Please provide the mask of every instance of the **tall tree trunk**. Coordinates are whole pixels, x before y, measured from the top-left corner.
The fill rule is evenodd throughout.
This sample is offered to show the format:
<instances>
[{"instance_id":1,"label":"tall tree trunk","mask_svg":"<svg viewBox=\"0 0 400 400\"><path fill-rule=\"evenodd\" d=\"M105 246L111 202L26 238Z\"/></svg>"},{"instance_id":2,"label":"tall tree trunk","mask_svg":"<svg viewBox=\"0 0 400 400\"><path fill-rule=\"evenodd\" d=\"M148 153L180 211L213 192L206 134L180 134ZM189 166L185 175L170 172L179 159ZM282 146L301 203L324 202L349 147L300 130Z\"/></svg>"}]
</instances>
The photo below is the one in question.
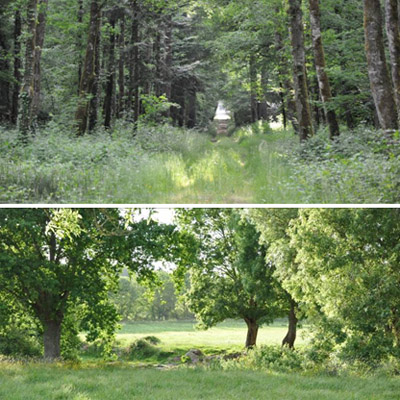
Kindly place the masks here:
<instances>
[{"instance_id":1,"label":"tall tree trunk","mask_svg":"<svg viewBox=\"0 0 400 400\"><path fill-rule=\"evenodd\" d=\"M169 13L166 18L165 39L165 58L163 75L165 94L168 100L171 101L172 91L172 70L171 72L172 64L172 40L173 40L172 36L173 32L172 27L172 17ZM168 119L171 115L171 107L165 114Z\"/></svg>"},{"instance_id":2,"label":"tall tree trunk","mask_svg":"<svg viewBox=\"0 0 400 400\"><path fill-rule=\"evenodd\" d=\"M34 89L32 103L32 109L33 119L35 119L40 109L41 83L41 58L42 50L44 43L46 23L46 16L47 12L48 0L39 0L38 7L38 13L36 29L35 51L34 54L34 68L33 83Z\"/></svg>"},{"instance_id":3,"label":"tall tree trunk","mask_svg":"<svg viewBox=\"0 0 400 400\"><path fill-rule=\"evenodd\" d=\"M118 68L118 99L117 114L117 118L121 117L124 110L125 85L125 77L124 73L125 63L125 18L123 14L120 21L120 32L118 40L119 53Z\"/></svg>"},{"instance_id":4,"label":"tall tree trunk","mask_svg":"<svg viewBox=\"0 0 400 400\"><path fill-rule=\"evenodd\" d=\"M287 120L290 121L295 132L295 133L299 133L298 124L295 117L296 115L296 104L293 98L292 94L293 90L293 86L291 81L289 77L290 76L289 69L287 65L287 60L282 54L284 48L283 41L281 33L277 30L275 33L275 39L277 50L279 54L279 74L283 77L283 81L280 84L283 90L282 95L283 96L282 103L282 111L284 122L285 129L286 127ZM279 14L279 8L275 11ZM285 100L286 102L286 111L285 108Z\"/></svg>"},{"instance_id":5,"label":"tall tree trunk","mask_svg":"<svg viewBox=\"0 0 400 400\"><path fill-rule=\"evenodd\" d=\"M288 331L282 342L282 346L287 346L291 349L293 349L296 338L297 326L298 320L296 316L296 309L297 305L295 301L292 298L290 301L290 308L288 318Z\"/></svg>"},{"instance_id":6,"label":"tall tree trunk","mask_svg":"<svg viewBox=\"0 0 400 400\"><path fill-rule=\"evenodd\" d=\"M280 89L279 94L281 102L281 108L282 120L285 131L287 127L287 115L285 101L285 94L283 88L282 82L279 82Z\"/></svg>"},{"instance_id":7,"label":"tall tree trunk","mask_svg":"<svg viewBox=\"0 0 400 400\"><path fill-rule=\"evenodd\" d=\"M304 39L303 22L301 6L301 0L289 0L289 10L290 28L293 58L293 76L296 98L296 106L300 140L302 141L306 140L314 134L313 130L307 83L306 69L305 64L305 56Z\"/></svg>"},{"instance_id":8,"label":"tall tree trunk","mask_svg":"<svg viewBox=\"0 0 400 400\"><path fill-rule=\"evenodd\" d=\"M11 118L10 118L12 123L15 124L17 123L18 117L19 97L21 80L21 74L20 70L22 65L20 51L21 53L21 41L20 39L22 31L22 24L20 11L16 9L14 19L14 71L13 75L14 77L14 81L12 95Z\"/></svg>"},{"instance_id":9,"label":"tall tree trunk","mask_svg":"<svg viewBox=\"0 0 400 400\"><path fill-rule=\"evenodd\" d=\"M44 350L44 358L48 360L54 360L60 358L61 353L60 348L62 318L54 320L50 319L51 320L45 319L43 322L43 326L44 330L43 334Z\"/></svg>"},{"instance_id":10,"label":"tall tree trunk","mask_svg":"<svg viewBox=\"0 0 400 400\"><path fill-rule=\"evenodd\" d=\"M110 36L110 42L108 48L109 52L108 57L108 70L104 103L104 114L105 116L104 125L106 129L111 127L112 105L113 94L114 90L115 68L115 62L114 58L115 54L115 35L114 31L115 29L116 17L114 12L111 13L110 20L111 31Z\"/></svg>"},{"instance_id":11,"label":"tall tree trunk","mask_svg":"<svg viewBox=\"0 0 400 400\"><path fill-rule=\"evenodd\" d=\"M133 0L131 3L132 13L133 13L131 29L131 48L129 56L129 79L128 86L127 107L128 111L133 111L133 116L134 122L137 122L139 117L140 112L139 91L139 45L139 12L138 7L137 0Z\"/></svg>"},{"instance_id":12,"label":"tall tree trunk","mask_svg":"<svg viewBox=\"0 0 400 400\"><path fill-rule=\"evenodd\" d=\"M194 128L196 124L196 82L192 82L191 81L190 86L187 90L187 119L186 126L189 128Z\"/></svg>"},{"instance_id":13,"label":"tall tree trunk","mask_svg":"<svg viewBox=\"0 0 400 400\"><path fill-rule=\"evenodd\" d=\"M78 88L77 92L79 97L80 92L79 88L80 86L82 71L82 59L81 55L82 41L81 27L83 22L84 11L83 6L83 0L78 0L78 12L77 16L78 28L77 42L76 44L78 55L79 60L78 63Z\"/></svg>"},{"instance_id":14,"label":"tall tree trunk","mask_svg":"<svg viewBox=\"0 0 400 400\"><path fill-rule=\"evenodd\" d=\"M397 129L398 125L397 115L397 111L390 79L386 62L383 40L382 15L380 0L364 0L364 20L365 42L366 53L368 65L368 71L371 88L372 93L380 124L382 128L386 130Z\"/></svg>"},{"instance_id":15,"label":"tall tree trunk","mask_svg":"<svg viewBox=\"0 0 400 400\"><path fill-rule=\"evenodd\" d=\"M101 28L102 13L100 9L98 24L96 46L94 56L94 70L95 70L91 92L91 97L89 105L89 113L88 128L88 132L92 132L95 128L97 123L98 113L98 106L100 101L99 99L100 95L99 90L100 75L101 71L100 62L101 33L100 26Z\"/></svg>"},{"instance_id":16,"label":"tall tree trunk","mask_svg":"<svg viewBox=\"0 0 400 400\"><path fill-rule=\"evenodd\" d=\"M0 76L0 122L10 120L10 81L11 73L9 59L9 50L8 35L3 26L4 20L3 11L0 7L0 73L3 73Z\"/></svg>"},{"instance_id":17,"label":"tall tree trunk","mask_svg":"<svg viewBox=\"0 0 400 400\"><path fill-rule=\"evenodd\" d=\"M247 348L252 347L256 345L257 336L259 327L256 320L251 318L244 318L248 328L247 333L245 347Z\"/></svg>"},{"instance_id":18,"label":"tall tree trunk","mask_svg":"<svg viewBox=\"0 0 400 400\"><path fill-rule=\"evenodd\" d=\"M249 66L250 86L250 97L251 113L251 117L252 123L256 122L259 118L258 116L257 93L257 69L255 56L252 53L250 56Z\"/></svg>"},{"instance_id":19,"label":"tall tree trunk","mask_svg":"<svg viewBox=\"0 0 400 400\"><path fill-rule=\"evenodd\" d=\"M394 85L394 94L397 107L397 113L400 118L400 50L399 11L398 0L385 0L386 18L386 25L389 47L391 64L393 87Z\"/></svg>"},{"instance_id":20,"label":"tall tree trunk","mask_svg":"<svg viewBox=\"0 0 400 400\"><path fill-rule=\"evenodd\" d=\"M21 96L21 108L19 126L20 133L22 134L23 140L26 140L27 134L32 128L32 104L34 92L33 73L34 75L34 62L35 58L34 56L36 36L36 24L37 0L29 0L27 7L27 32L25 58L25 66L22 91Z\"/></svg>"},{"instance_id":21,"label":"tall tree trunk","mask_svg":"<svg viewBox=\"0 0 400 400\"><path fill-rule=\"evenodd\" d=\"M309 0L310 8L310 18L311 22L312 38L314 53L315 64L317 76L320 95L324 106L325 112L329 127L330 136L331 140L339 135L339 127L335 111L331 109L329 104L332 100L332 96L328 77L326 71L326 63L322 40L321 31L320 13L319 0Z\"/></svg>"},{"instance_id":22,"label":"tall tree trunk","mask_svg":"<svg viewBox=\"0 0 400 400\"><path fill-rule=\"evenodd\" d=\"M77 131L78 135L83 135L85 132L88 124L89 110L89 106L88 95L92 94L94 89L97 77L96 76L96 65L98 58L97 54L99 47L99 42L101 14L101 9L98 0L92 0L91 4L89 33L88 36L85 60L80 83L78 107L76 111L75 118L77 125Z\"/></svg>"},{"instance_id":23,"label":"tall tree trunk","mask_svg":"<svg viewBox=\"0 0 400 400\"><path fill-rule=\"evenodd\" d=\"M266 121L268 120L268 110L267 99L268 81L268 77L266 65L264 64L261 69L261 75L260 82L261 92L262 90L261 96L258 113L259 119Z\"/></svg>"}]
</instances>

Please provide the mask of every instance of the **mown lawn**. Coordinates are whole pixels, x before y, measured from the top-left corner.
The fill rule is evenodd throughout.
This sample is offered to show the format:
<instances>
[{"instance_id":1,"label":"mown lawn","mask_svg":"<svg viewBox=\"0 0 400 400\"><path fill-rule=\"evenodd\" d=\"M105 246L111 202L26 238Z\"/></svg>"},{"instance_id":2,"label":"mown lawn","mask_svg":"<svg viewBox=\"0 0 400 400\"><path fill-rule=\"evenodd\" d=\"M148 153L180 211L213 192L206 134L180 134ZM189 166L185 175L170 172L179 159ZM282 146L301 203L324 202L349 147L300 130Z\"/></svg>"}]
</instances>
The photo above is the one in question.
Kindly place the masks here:
<instances>
[{"instance_id":1,"label":"mown lawn","mask_svg":"<svg viewBox=\"0 0 400 400\"><path fill-rule=\"evenodd\" d=\"M197 330L195 321L164 321L160 322L137 322L122 325L122 329L117 334L117 339L122 345L126 346L138 339L146 336L153 335L160 339L162 348L168 351L172 351L175 349L187 349L195 347L202 349L223 349L238 350L243 349L247 331L246 324L241 321L228 321L220 324L208 330ZM287 331L287 321L277 321L272 325L259 328L257 343L267 345L280 344ZM303 335L304 329L299 329L298 338L296 343L300 345L305 342Z\"/></svg>"},{"instance_id":2,"label":"mown lawn","mask_svg":"<svg viewBox=\"0 0 400 400\"><path fill-rule=\"evenodd\" d=\"M180 368L172 370L140 369L125 365L89 365L78 367L55 366L40 364L20 365L0 364L0 398L10 400L65 400L69 399L73 400L156 399L244 399L248 400L265 399L272 400L276 399L339 400L399 399L400 385L400 378L373 377L369 378L345 377L307 376L292 374L267 374L262 372L242 371L209 371L201 369Z\"/></svg>"}]
</instances>

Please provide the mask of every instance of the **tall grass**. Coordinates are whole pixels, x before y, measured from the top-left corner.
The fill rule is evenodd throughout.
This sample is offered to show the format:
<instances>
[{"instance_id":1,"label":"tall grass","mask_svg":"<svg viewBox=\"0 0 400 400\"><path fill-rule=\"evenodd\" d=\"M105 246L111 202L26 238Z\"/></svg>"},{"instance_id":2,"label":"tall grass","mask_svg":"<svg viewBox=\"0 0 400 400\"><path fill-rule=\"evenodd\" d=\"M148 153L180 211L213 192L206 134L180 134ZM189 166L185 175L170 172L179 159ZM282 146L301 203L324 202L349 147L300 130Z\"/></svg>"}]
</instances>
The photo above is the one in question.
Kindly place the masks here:
<instances>
[{"instance_id":1,"label":"tall grass","mask_svg":"<svg viewBox=\"0 0 400 400\"><path fill-rule=\"evenodd\" d=\"M233 137L223 137L213 144L210 136L204 133L173 128L169 126L142 127L134 133L131 126L122 124L116 126L111 133L102 131L79 138L63 130L57 124L51 124L41 131L25 146L18 143L17 132L10 130L0 130L0 202L7 203L23 202L106 203L290 203L396 202L399 198L400 188L399 174L400 170L398 145L392 145L385 142L385 138L375 132L361 129L356 132L345 132L337 143L332 144L325 137L323 132L304 146L300 146L292 132L254 130L247 128L237 131Z\"/></svg>"},{"instance_id":2,"label":"tall grass","mask_svg":"<svg viewBox=\"0 0 400 400\"><path fill-rule=\"evenodd\" d=\"M400 382L399 378L375 377L368 378L346 377L311 376L291 374L271 374L255 371L208 371L197 368L186 368L167 370L133 368L128 365L98 365L70 366L35 364L25 365L0 363L0 399L19 400L25 399L34 400L50 399L55 400L69 400L160 399L166 400L185 399L263 399L276 400L289 399L334 400L353 399L351 400L397 399L400 391Z\"/></svg>"}]
</instances>

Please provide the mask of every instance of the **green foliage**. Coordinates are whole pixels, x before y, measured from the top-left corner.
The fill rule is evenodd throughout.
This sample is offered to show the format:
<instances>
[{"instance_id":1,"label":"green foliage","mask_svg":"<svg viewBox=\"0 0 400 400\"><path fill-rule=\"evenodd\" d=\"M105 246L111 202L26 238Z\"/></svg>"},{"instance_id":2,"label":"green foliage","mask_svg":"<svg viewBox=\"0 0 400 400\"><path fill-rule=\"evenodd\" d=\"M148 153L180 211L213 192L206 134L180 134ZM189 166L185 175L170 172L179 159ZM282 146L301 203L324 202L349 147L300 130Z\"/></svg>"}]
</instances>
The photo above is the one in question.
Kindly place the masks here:
<instances>
[{"instance_id":1,"label":"green foliage","mask_svg":"<svg viewBox=\"0 0 400 400\"><path fill-rule=\"evenodd\" d=\"M171 235L174 227L161 227L154 220L127 221L117 209L110 210L90 209L71 210L67 209L56 210L48 209L3 209L0 213L0 296L8 301L0 310L0 317L7 322L12 318L12 307L16 308L22 315L32 319L39 324L41 334L52 330L51 326L61 327L62 339L62 353L68 358L75 358L79 344L78 334L83 330L89 342L100 338L105 345L106 351L110 352L118 315L108 296L108 292L116 290L120 271L124 267L137 274L139 280L148 281L153 280L152 263L163 256L164 250L162 234ZM57 334L51 334L47 339L52 341L53 346L57 347L60 339ZM45 357L47 343L45 338Z\"/></svg>"},{"instance_id":2,"label":"green foliage","mask_svg":"<svg viewBox=\"0 0 400 400\"><path fill-rule=\"evenodd\" d=\"M192 260L189 265L190 269L190 289L186 295L189 308L194 311L201 327L208 328L228 318L241 319L252 321L258 325L271 323L276 317L282 313L281 289L279 284L273 277L274 267L265 260L266 248L259 244L259 236L254 227L244 216L242 219L238 211L225 209L194 209L192 210L178 210L178 222L182 229L193 235L197 241Z\"/></svg>"},{"instance_id":3,"label":"green foliage","mask_svg":"<svg viewBox=\"0 0 400 400\"><path fill-rule=\"evenodd\" d=\"M163 271L157 271L156 275L159 285L144 286L135 280L123 276L120 280L119 291L109 295L115 305L118 313L123 321L162 320L176 319L177 320L193 318L193 314L190 313L179 297L179 293L176 292L173 278L170 274Z\"/></svg>"},{"instance_id":4,"label":"green foliage","mask_svg":"<svg viewBox=\"0 0 400 400\"><path fill-rule=\"evenodd\" d=\"M382 132L373 130L364 126L361 126L354 131L343 131L341 136L333 142L329 141L326 135L323 131L299 147L294 153L292 149L285 151L285 158L290 165L293 172L293 178L289 185L304 194L304 201L311 203L317 199L323 203L396 203L399 197L399 167L400 143L396 137L390 138Z\"/></svg>"},{"instance_id":5,"label":"green foliage","mask_svg":"<svg viewBox=\"0 0 400 400\"><path fill-rule=\"evenodd\" d=\"M160 349L156 345L160 343L159 339L153 336L149 336L141 339L136 340L133 344L132 343L124 354L123 357L129 360L141 360L155 358L159 355Z\"/></svg>"},{"instance_id":6,"label":"green foliage","mask_svg":"<svg viewBox=\"0 0 400 400\"><path fill-rule=\"evenodd\" d=\"M143 105L144 110L144 114L140 115L139 119L139 123L151 126L155 126L169 121L165 115L171 107L180 107L179 105L168 101L168 98L164 95L158 96L141 94L141 101Z\"/></svg>"}]
</instances>

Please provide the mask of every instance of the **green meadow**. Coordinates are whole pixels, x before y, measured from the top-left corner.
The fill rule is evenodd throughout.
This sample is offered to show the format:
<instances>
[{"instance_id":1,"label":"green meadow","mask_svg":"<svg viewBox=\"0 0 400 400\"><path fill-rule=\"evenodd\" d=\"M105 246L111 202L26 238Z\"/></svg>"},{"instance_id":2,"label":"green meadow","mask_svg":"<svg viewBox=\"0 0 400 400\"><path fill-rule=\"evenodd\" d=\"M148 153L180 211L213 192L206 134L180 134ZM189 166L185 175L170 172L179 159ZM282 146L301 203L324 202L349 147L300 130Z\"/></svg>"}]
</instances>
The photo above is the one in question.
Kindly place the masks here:
<instances>
[{"instance_id":1,"label":"green meadow","mask_svg":"<svg viewBox=\"0 0 400 400\"><path fill-rule=\"evenodd\" d=\"M171 364L166 358L161 362L151 358L142 362L116 361L102 361L98 359L84 357L84 361L77 363L61 363L49 364L37 362L0 362L0 399L15 400L27 399L32 400L89 400L140 399L146 400L161 399L268 399L275 400L288 399L339 400L398 399L400 391L400 378L383 375L360 376L343 374L338 376L321 373L286 373L236 369L222 370L211 365ZM235 351L242 350L246 331L245 325L238 321L227 321L207 331L195 330L193 321L178 322L168 321L164 322L141 322L123 325L117 336L118 345L123 347L128 346L136 340L151 335L161 339L160 347L171 355L182 354L190 348L202 349L205 353L211 354L222 351ZM279 343L286 331L283 320L270 326L261 328L259 334L259 345L271 345ZM300 331L298 346L302 346L305 342Z\"/></svg>"},{"instance_id":2,"label":"green meadow","mask_svg":"<svg viewBox=\"0 0 400 400\"><path fill-rule=\"evenodd\" d=\"M207 330L201 330L197 329L195 321L162 321L157 323L151 322L138 322L127 324L123 324L121 329L116 336L117 340L122 346L126 346L141 338L148 336L155 336L161 340L162 347L170 351L176 349L187 350L191 348L208 349L208 351L228 349L242 350L245 342L247 328L244 322L240 321L227 321ZM275 321L273 325L260 327L257 340L258 345L279 345L287 332L287 322L283 321ZM303 337L305 329L299 329L297 344L301 346L306 341Z\"/></svg>"},{"instance_id":3,"label":"green meadow","mask_svg":"<svg viewBox=\"0 0 400 400\"><path fill-rule=\"evenodd\" d=\"M254 371L209 371L196 368L184 368L172 370L142 369L124 365L96 365L73 367L58 365L31 364L27 365L0 365L0 398L10 400L44 400L96 400L135 399L151 400L158 399L172 400L183 399L249 399L292 400L296 399L325 400L368 400L399 399L400 383L399 378L374 378L307 376L291 374L270 374Z\"/></svg>"}]
</instances>

